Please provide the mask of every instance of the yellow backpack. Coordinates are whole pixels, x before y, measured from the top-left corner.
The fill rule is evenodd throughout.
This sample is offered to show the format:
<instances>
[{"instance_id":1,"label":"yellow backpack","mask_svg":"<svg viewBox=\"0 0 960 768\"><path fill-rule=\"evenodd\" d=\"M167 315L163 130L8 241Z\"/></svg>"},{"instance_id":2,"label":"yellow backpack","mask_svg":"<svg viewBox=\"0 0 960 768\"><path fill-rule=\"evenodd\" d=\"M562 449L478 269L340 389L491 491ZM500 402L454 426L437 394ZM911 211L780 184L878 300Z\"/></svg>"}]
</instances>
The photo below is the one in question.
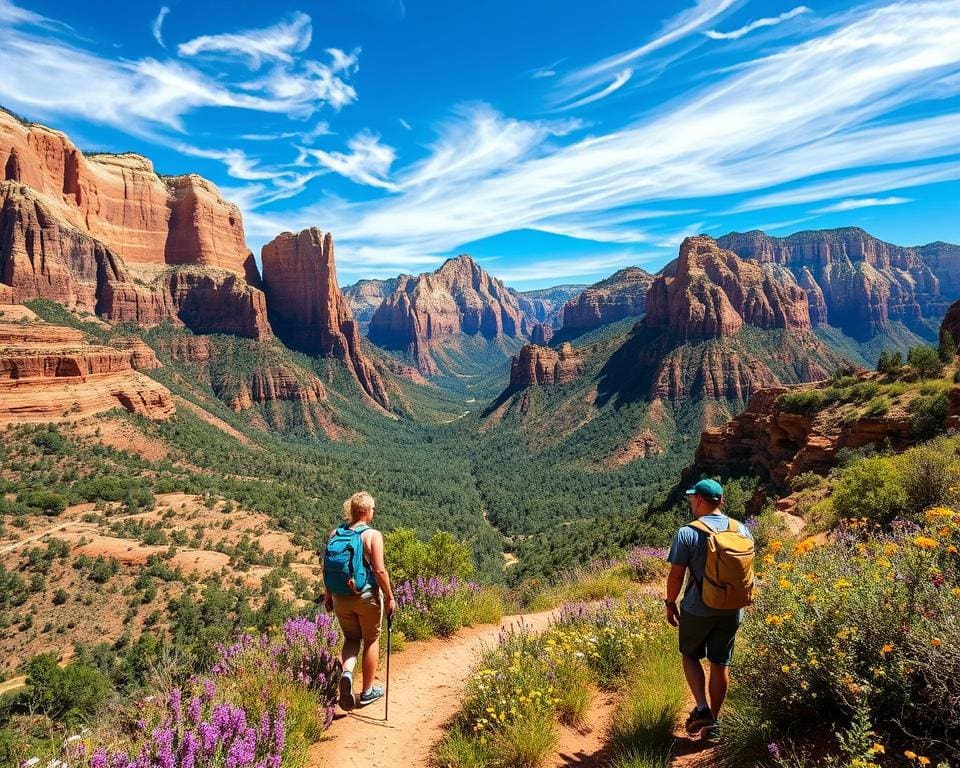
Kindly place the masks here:
<instances>
[{"instance_id":1,"label":"yellow backpack","mask_svg":"<svg viewBox=\"0 0 960 768\"><path fill-rule=\"evenodd\" d=\"M700 520L689 523L691 527L707 535L707 553L704 580L698 584L704 604L713 609L736 609L748 606L753 602L755 548L753 540L742 533L739 522L730 518L726 531L716 531Z\"/></svg>"}]
</instances>

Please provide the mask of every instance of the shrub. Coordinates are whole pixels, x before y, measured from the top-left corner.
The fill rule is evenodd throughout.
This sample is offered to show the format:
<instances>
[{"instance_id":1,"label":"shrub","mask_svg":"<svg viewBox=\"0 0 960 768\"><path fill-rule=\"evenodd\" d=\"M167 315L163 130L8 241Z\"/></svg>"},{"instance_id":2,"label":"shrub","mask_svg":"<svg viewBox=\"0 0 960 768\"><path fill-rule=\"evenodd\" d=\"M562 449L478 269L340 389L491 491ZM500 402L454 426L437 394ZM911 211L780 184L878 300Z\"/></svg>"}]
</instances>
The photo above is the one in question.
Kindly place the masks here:
<instances>
[{"instance_id":1,"label":"shrub","mask_svg":"<svg viewBox=\"0 0 960 768\"><path fill-rule=\"evenodd\" d=\"M481 591L479 585L462 582L456 577L448 578L434 577L427 579L421 578L400 583L394 589L398 609L394 619L394 625L407 639L414 640L424 639L433 635L448 636L464 625L471 616L469 605Z\"/></svg>"},{"instance_id":2,"label":"shrub","mask_svg":"<svg viewBox=\"0 0 960 768\"><path fill-rule=\"evenodd\" d=\"M901 352L883 349L880 354L877 365L877 371L888 375L896 373L903 365L903 360Z\"/></svg>"},{"instance_id":3,"label":"shrub","mask_svg":"<svg viewBox=\"0 0 960 768\"><path fill-rule=\"evenodd\" d=\"M790 481L790 487L792 491L797 492L811 489L816 487L822 482L823 478L815 472L809 471L805 471L794 477Z\"/></svg>"},{"instance_id":4,"label":"shrub","mask_svg":"<svg viewBox=\"0 0 960 768\"><path fill-rule=\"evenodd\" d=\"M802 389L788 392L780 397L780 405L782 409L788 412L802 414L809 413L819 409L824 406L827 402L828 397L823 390L815 389Z\"/></svg>"},{"instance_id":5,"label":"shrub","mask_svg":"<svg viewBox=\"0 0 960 768\"><path fill-rule=\"evenodd\" d=\"M910 402L908 409L911 415L911 423L915 436L923 438L929 438L943 431L944 423L949 411L949 405L948 396L943 392L931 395L920 395Z\"/></svg>"},{"instance_id":6,"label":"shrub","mask_svg":"<svg viewBox=\"0 0 960 768\"><path fill-rule=\"evenodd\" d=\"M628 552L626 559L632 571L632 575L635 580L642 582L648 582L663 577L669 567L666 561L666 550L661 548L641 547L636 547Z\"/></svg>"},{"instance_id":7,"label":"shrub","mask_svg":"<svg viewBox=\"0 0 960 768\"><path fill-rule=\"evenodd\" d=\"M952 333L948 330L942 330L940 334L938 350L939 359L942 363L947 364L953 362L956 356L957 349L957 345Z\"/></svg>"},{"instance_id":8,"label":"shrub","mask_svg":"<svg viewBox=\"0 0 960 768\"><path fill-rule=\"evenodd\" d=\"M937 378L942 374L943 366L937 350L932 347L926 346L918 346L910 349L908 356L908 363L918 376L922 379Z\"/></svg>"},{"instance_id":9,"label":"shrub","mask_svg":"<svg viewBox=\"0 0 960 768\"><path fill-rule=\"evenodd\" d=\"M839 471L831 498L833 511L841 518L864 517L882 523L888 523L907 510L908 498L896 463L891 457L864 457Z\"/></svg>"},{"instance_id":10,"label":"shrub","mask_svg":"<svg viewBox=\"0 0 960 768\"><path fill-rule=\"evenodd\" d=\"M467 579L474 573L472 553L468 545L458 541L451 533L439 531L427 542L423 542L418 539L415 531L408 528L399 528L385 535L384 544L386 563L393 580L397 582L433 577Z\"/></svg>"},{"instance_id":11,"label":"shrub","mask_svg":"<svg viewBox=\"0 0 960 768\"><path fill-rule=\"evenodd\" d=\"M65 499L60 495L52 491L38 490L22 493L18 496L18 500L30 507L40 510L46 515L51 516L57 516L65 511L67 504Z\"/></svg>"},{"instance_id":12,"label":"shrub","mask_svg":"<svg viewBox=\"0 0 960 768\"><path fill-rule=\"evenodd\" d=\"M869 417L877 417L886 415L889 411L891 404L888 398L884 396L878 396L870 400L865 407L864 414Z\"/></svg>"},{"instance_id":13,"label":"shrub","mask_svg":"<svg viewBox=\"0 0 960 768\"><path fill-rule=\"evenodd\" d=\"M104 703L111 686L109 680L97 670L81 663L74 662L60 669L54 654L42 654L31 659L26 666L27 686L25 697L29 707L34 711L45 714L52 718L61 720L68 725L79 724L88 718Z\"/></svg>"}]
</instances>

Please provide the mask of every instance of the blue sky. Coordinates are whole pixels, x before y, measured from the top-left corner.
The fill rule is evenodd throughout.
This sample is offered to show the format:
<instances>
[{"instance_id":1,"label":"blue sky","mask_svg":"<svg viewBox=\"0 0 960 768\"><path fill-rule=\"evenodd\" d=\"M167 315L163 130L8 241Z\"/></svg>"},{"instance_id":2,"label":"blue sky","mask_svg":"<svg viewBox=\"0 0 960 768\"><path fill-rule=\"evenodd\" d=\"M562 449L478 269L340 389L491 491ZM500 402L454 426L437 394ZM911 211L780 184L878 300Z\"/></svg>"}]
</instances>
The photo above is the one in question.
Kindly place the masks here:
<instances>
[{"instance_id":1,"label":"blue sky","mask_svg":"<svg viewBox=\"0 0 960 768\"><path fill-rule=\"evenodd\" d=\"M278 232L314 225L335 233L340 282L432 269L448 256L467 251L494 273L520 288L597 280L630 263L655 270L672 258L683 235L760 228L779 235L803 229L856 225L899 245L960 238L960 0L910 0L906 2L774 2L767 0L590 0L486 0L480 3L418 0L342 0L224 4L200 0L127 3L0 0L0 105L67 132L84 149L139 152L150 157L161 174L197 172L213 180L243 210L248 240L255 253Z\"/></svg>"}]
</instances>

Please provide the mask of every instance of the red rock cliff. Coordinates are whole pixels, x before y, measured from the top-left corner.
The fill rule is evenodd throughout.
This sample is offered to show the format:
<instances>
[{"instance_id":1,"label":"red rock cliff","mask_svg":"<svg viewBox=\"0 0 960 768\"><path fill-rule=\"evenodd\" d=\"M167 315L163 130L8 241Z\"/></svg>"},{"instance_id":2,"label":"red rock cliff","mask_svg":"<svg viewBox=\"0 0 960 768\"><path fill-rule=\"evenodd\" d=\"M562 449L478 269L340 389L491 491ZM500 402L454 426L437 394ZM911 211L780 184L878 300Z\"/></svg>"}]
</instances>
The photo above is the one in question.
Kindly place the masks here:
<instances>
[{"instance_id":1,"label":"red rock cliff","mask_svg":"<svg viewBox=\"0 0 960 768\"><path fill-rule=\"evenodd\" d=\"M855 338L864 339L884 330L894 321L916 326L927 320L941 317L949 301L960 296L960 247L941 242L919 247L901 247L878 240L859 228L799 232L786 238L776 238L759 231L729 234L718 239L719 245L755 262L780 265L789 268L808 293L813 321L839 327Z\"/></svg>"},{"instance_id":2,"label":"red rock cliff","mask_svg":"<svg viewBox=\"0 0 960 768\"><path fill-rule=\"evenodd\" d=\"M647 294L655 277L638 267L629 267L615 273L610 277L587 288L564 305L562 326L565 331L585 331L629 317L643 315L646 309Z\"/></svg>"},{"instance_id":3,"label":"red rock cliff","mask_svg":"<svg viewBox=\"0 0 960 768\"><path fill-rule=\"evenodd\" d=\"M400 278L396 289L377 309L370 321L369 336L376 344L392 349L422 348L439 339L460 334L477 335L490 339L506 336L528 336L533 325L520 308L516 296L499 280L492 277L468 256L462 255L446 262L436 272Z\"/></svg>"},{"instance_id":4,"label":"red rock cliff","mask_svg":"<svg viewBox=\"0 0 960 768\"><path fill-rule=\"evenodd\" d=\"M517 390L536 385L545 385L563 384L573 380L582 372L582 360L569 342L564 342L558 350L535 345L525 345L513 360L511 368L510 389Z\"/></svg>"},{"instance_id":5,"label":"red rock cliff","mask_svg":"<svg viewBox=\"0 0 960 768\"><path fill-rule=\"evenodd\" d=\"M383 406L388 405L388 396L381 376L363 354L358 328L349 306L341 294L337 283L332 235L311 227L297 234L285 232L263 247L262 255L264 284L271 321L279 337L290 346L308 353L334 357L343 361L352 370L365 392Z\"/></svg>"}]
</instances>

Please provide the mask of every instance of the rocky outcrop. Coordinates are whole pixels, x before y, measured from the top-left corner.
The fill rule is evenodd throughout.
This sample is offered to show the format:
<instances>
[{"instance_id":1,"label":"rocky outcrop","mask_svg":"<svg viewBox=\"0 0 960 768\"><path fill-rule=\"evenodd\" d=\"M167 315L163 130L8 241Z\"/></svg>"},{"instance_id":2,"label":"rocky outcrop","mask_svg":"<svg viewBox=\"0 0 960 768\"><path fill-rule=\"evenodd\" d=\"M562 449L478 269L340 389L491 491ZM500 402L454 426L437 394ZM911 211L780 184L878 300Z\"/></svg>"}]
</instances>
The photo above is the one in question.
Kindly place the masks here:
<instances>
[{"instance_id":1,"label":"rocky outcrop","mask_svg":"<svg viewBox=\"0 0 960 768\"><path fill-rule=\"evenodd\" d=\"M783 238L776 238L759 231L730 234L717 239L720 246L754 262L783 266L790 270L807 293L813 322L838 327L854 338L864 340L889 328L891 322L898 321L922 331L925 320L940 319L950 301L960 297L960 247L944 243L935 243L918 247L900 247L879 240L858 227L832 230L806 231Z\"/></svg>"},{"instance_id":2,"label":"rocky outcrop","mask_svg":"<svg viewBox=\"0 0 960 768\"><path fill-rule=\"evenodd\" d=\"M809 332L811 328L807 293L797 285L789 271L775 265L761 265L740 259L733 253L719 247L716 241L706 236L684 239L679 257L670 270L657 277L649 291L643 326L653 330L666 330L677 343L714 338L735 336L746 324L761 329L783 329L794 332Z\"/></svg>"},{"instance_id":3,"label":"rocky outcrop","mask_svg":"<svg viewBox=\"0 0 960 768\"><path fill-rule=\"evenodd\" d=\"M528 337L532 325L520 308L516 296L498 280L479 267L469 256L462 255L445 262L436 272L400 278L396 289L378 308L370 321L369 336L373 342L387 349L404 350L411 354L424 374L436 373L427 354L428 347L447 338L467 335L495 339L506 336Z\"/></svg>"},{"instance_id":4,"label":"rocky outcrop","mask_svg":"<svg viewBox=\"0 0 960 768\"><path fill-rule=\"evenodd\" d=\"M515 391L534 385L545 386L569 383L582 373L582 360L569 342L564 342L557 350L535 345L525 345L514 359L511 367L510 390Z\"/></svg>"},{"instance_id":5,"label":"rocky outcrop","mask_svg":"<svg viewBox=\"0 0 960 768\"><path fill-rule=\"evenodd\" d=\"M549 344L554 335L554 328L549 324L537 322L533 327L530 334L531 342L536 345L545 346Z\"/></svg>"},{"instance_id":6,"label":"rocky outcrop","mask_svg":"<svg viewBox=\"0 0 960 768\"><path fill-rule=\"evenodd\" d=\"M562 326L565 331L581 333L629 317L643 315L646 310L647 294L655 277L638 267L629 267L615 273L610 277L585 289L577 296L569 300L562 308Z\"/></svg>"},{"instance_id":7,"label":"rocky outcrop","mask_svg":"<svg viewBox=\"0 0 960 768\"><path fill-rule=\"evenodd\" d=\"M332 235L310 227L297 234L285 232L263 247L262 253L263 279L271 321L278 336L289 346L307 353L336 358L344 362L353 373L367 395L384 407L389 401L383 379L362 352L359 331L349 306L341 294L337 283Z\"/></svg>"},{"instance_id":8,"label":"rocky outcrop","mask_svg":"<svg viewBox=\"0 0 960 768\"><path fill-rule=\"evenodd\" d=\"M601 370L600 399L661 399L677 406L711 400L745 404L750 395L762 387L825 379L834 370L849 362L823 344L811 330L808 295L784 266L748 262L721 248L710 237L694 237L682 242L678 259L663 270L649 290L645 316Z\"/></svg>"},{"instance_id":9,"label":"rocky outcrop","mask_svg":"<svg viewBox=\"0 0 960 768\"><path fill-rule=\"evenodd\" d=\"M29 421L42 422L83 417L117 407L157 420L169 418L175 410L171 395L166 388L136 371L132 363L137 350L87 344L79 331L39 322L4 322L0 319L0 424Z\"/></svg>"},{"instance_id":10,"label":"rocky outcrop","mask_svg":"<svg viewBox=\"0 0 960 768\"><path fill-rule=\"evenodd\" d=\"M42 297L110 319L150 326L168 320L202 333L228 333L264 339L270 336L257 266L245 244L239 210L223 201L214 186L196 175L161 179L146 159L135 155L98 155L86 158L64 135L41 126L23 124L4 111L0 116L0 300L19 302Z\"/></svg>"},{"instance_id":11,"label":"rocky outcrop","mask_svg":"<svg viewBox=\"0 0 960 768\"><path fill-rule=\"evenodd\" d=\"M37 124L26 124L0 109L0 181L10 180L31 188L41 197L50 215L99 241L128 265L190 264L227 270L257 285L256 265L244 239L242 220L238 207L224 201L214 185L198 176L159 177L149 160L136 154L84 154L62 133Z\"/></svg>"},{"instance_id":12,"label":"rocky outcrop","mask_svg":"<svg viewBox=\"0 0 960 768\"><path fill-rule=\"evenodd\" d=\"M840 419L828 412L800 413L789 412L782 407L781 398L790 389L783 387L773 387L755 392L743 413L722 426L707 429L702 433L695 457L693 474L701 473L728 476L750 473L758 476L778 493L788 492L791 480L806 471L824 475L837 465L837 453L844 448L856 449L866 446L902 451L918 441L908 413L902 410L885 416ZM956 414L960 405L955 389L950 398L950 413ZM874 374L864 374L862 378L870 378Z\"/></svg>"},{"instance_id":13,"label":"rocky outcrop","mask_svg":"<svg viewBox=\"0 0 960 768\"><path fill-rule=\"evenodd\" d=\"M944 332L949 332L952 336L955 344L960 348L960 301L956 301L949 307L941 324L940 331L940 336L942 339Z\"/></svg>"}]
</instances>

